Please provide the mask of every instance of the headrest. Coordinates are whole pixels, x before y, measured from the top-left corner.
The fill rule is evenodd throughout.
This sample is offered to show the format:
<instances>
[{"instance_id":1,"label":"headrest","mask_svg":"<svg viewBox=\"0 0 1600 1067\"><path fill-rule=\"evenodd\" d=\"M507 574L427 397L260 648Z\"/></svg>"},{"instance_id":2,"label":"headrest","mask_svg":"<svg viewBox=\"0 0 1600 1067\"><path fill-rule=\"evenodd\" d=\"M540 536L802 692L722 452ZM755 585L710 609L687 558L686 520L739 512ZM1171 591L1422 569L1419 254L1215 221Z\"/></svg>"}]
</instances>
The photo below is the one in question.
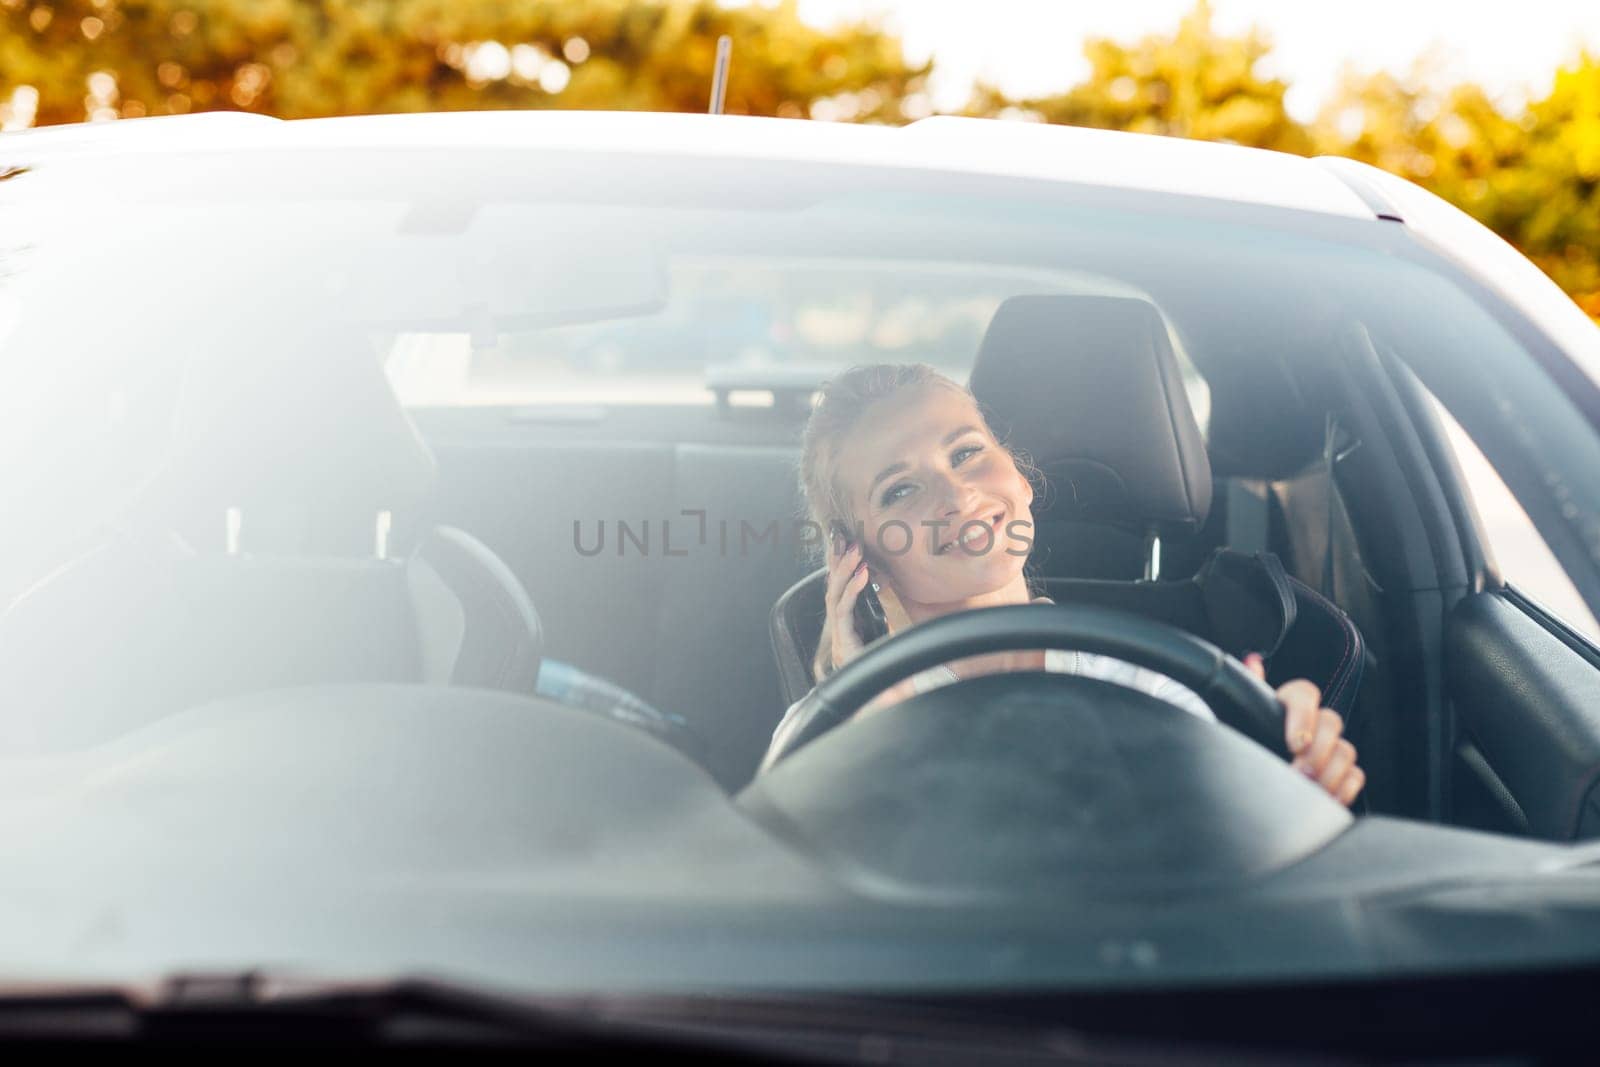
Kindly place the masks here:
<instances>
[{"instance_id":1,"label":"headrest","mask_svg":"<svg viewBox=\"0 0 1600 1067\"><path fill-rule=\"evenodd\" d=\"M246 529L291 521L326 529L356 523L370 540L376 513L413 507L433 488L435 460L391 390L371 345L359 332L329 329L292 326L252 332L231 351L205 354L191 361L178 400L172 458L164 479L167 504L188 515L221 514L229 508L240 508Z\"/></svg>"},{"instance_id":2,"label":"headrest","mask_svg":"<svg viewBox=\"0 0 1600 1067\"><path fill-rule=\"evenodd\" d=\"M970 386L1000 440L1023 451L1046 476L1050 490L1034 504L1035 517L1114 523L1171 536L1195 531L1204 523L1212 498L1211 473L1204 443L1186 394L1163 318L1150 303L1130 298L1069 295L1024 295L1005 300L990 323L971 374Z\"/></svg>"}]
</instances>

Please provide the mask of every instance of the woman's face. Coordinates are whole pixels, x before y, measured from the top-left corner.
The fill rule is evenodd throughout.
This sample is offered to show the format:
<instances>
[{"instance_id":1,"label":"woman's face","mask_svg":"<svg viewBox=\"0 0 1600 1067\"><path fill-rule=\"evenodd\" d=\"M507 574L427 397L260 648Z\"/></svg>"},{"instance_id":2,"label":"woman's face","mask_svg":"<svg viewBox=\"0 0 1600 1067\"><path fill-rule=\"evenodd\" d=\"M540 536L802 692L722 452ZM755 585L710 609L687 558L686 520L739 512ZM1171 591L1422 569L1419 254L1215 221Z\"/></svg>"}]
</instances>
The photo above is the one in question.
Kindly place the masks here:
<instances>
[{"instance_id":1,"label":"woman's face","mask_svg":"<svg viewBox=\"0 0 1600 1067\"><path fill-rule=\"evenodd\" d=\"M1008 453L990 434L971 395L956 389L932 386L908 389L872 406L841 443L837 478L859 521L865 548L872 565L885 572L899 598L923 604L948 604L994 593L1019 579L1032 542L1031 488Z\"/></svg>"}]
</instances>

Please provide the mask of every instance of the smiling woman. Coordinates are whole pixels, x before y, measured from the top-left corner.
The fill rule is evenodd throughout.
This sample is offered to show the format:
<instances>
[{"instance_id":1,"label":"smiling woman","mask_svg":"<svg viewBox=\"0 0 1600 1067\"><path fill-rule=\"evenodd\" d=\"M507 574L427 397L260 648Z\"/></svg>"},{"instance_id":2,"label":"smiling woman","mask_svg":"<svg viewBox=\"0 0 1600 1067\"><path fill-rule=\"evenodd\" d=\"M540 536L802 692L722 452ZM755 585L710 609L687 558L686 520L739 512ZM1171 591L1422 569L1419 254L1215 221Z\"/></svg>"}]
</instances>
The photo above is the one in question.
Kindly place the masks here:
<instances>
[{"instance_id":1,"label":"smiling woman","mask_svg":"<svg viewBox=\"0 0 1600 1067\"><path fill-rule=\"evenodd\" d=\"M828 557L826 610L813 673L820 679L862 654L864 642L882 640L936 618L1008 604L1051 603L1032 588L1023 570L1033 546L1035 480L1042 494L1044 477L996 438L972 393L924 364L857 367L826 383L803 433L801 481L816 527L836 531ZM1049 649L973 657L909 676L875 697L862 711L876 710L964 677L1000 671L1039 669L1104 680L1150 694L1210 721L1216 718L1204 700L1173 679L1132 663L1080 650ZM1320 692L1312 682L1297 678L1278 688L1285 711L1282 728L1294 765L1348 807L1366 783L1338 713L1319 707ZM815 714L814 691L791 706L777 728L763 768L790 751ZM874 609L886 624L887 634L864 632L858 622L857 601L884 604ZM1246 662L1257 678L1266 679L1261 656L1254 653ZM1120 300L1138 314L1148 305ZM891 529L902 536L891 546Z\"/></svg>"}]
</instances>

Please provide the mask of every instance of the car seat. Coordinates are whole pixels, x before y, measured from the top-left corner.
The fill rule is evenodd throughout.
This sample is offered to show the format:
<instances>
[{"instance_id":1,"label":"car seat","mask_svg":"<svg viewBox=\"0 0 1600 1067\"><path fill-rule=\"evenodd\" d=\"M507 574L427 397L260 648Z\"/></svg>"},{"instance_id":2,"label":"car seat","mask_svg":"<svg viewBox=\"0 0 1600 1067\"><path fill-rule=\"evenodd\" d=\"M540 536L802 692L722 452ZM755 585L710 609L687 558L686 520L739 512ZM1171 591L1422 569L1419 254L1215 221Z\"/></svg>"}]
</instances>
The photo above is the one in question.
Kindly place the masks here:
<instances>
[{"instance_id":1,"label":"car seat","mask_svg":"<svg viewBox=\"0 0 1600 1067\"><path fill-rule=\"evenodd\" d=\"M268 346L256 337L231 354L205 354L192 359L176 409L171 459L97 547L37 583L0 613L0 753L51 751L94 743L196 703L262 688L345 682L421 682L533 692L543 650L539 618L509 567L461 529L428 526L422 516L434 479L434 460L390 390L376 357L360 334L312 337L291 325Z\"/></svg>"},{"instance_id":2,"label":"car seat","mask_svg":"<svg viewBox=\"0 0 1600 1067\"><path fill-rule=\"evenodd\" d=\"M1159 573L1161 539L1189 536L1204 526L1213 498L1210 465L1164 321L1153 305L1137 299L1070 295L1024 295L1005 300L990 323L971 374L970 387L999 439L1021 452L1041 471L1048 485L1034 502L1035 541L1029 564L1036 586L1060 604L1088 603L1121 609L1176 625L1238 656L1255 650L1266 658L1269 681L1305 676L1320 686L1325 704L1350 719L1365 659L1362 636L1346 614L1319 593L1286 574L1275 555L1217 549L1195 574L1174 580ZM770 617L772 641L788 701L798 700L814 683L811 666L824 615L825 570L819 570L798 581L775 604ZM1147 579L1136 581L1070 577L1084 547L1124 553L1130 541L1139 547Z\"/></svg>"}]
</instances>

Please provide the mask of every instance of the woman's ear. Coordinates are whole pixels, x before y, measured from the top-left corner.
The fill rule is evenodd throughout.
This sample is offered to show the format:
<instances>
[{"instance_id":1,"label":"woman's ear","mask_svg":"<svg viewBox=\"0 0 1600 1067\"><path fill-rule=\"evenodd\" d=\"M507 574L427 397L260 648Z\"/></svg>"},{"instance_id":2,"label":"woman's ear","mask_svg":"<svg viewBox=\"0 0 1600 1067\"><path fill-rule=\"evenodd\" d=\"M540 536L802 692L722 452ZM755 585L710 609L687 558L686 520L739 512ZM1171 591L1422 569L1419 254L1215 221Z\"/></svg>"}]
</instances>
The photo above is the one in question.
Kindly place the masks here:
<instances>
[{"instance_id":1,"label":"woman's ear","mask_svg":"<svg viewBox=\"0 0 1600 1067\"><path fill-rule=\"evenodd\" d=\"M1042 479L1042 474L1032 467L1030 463L1024 459L1024 454L1007 449L1015 471L1026 487L1024 503L1031 507L1035 499L1037 489L1035 485L1035 477Z\"/></svg>"}]
</instances>

